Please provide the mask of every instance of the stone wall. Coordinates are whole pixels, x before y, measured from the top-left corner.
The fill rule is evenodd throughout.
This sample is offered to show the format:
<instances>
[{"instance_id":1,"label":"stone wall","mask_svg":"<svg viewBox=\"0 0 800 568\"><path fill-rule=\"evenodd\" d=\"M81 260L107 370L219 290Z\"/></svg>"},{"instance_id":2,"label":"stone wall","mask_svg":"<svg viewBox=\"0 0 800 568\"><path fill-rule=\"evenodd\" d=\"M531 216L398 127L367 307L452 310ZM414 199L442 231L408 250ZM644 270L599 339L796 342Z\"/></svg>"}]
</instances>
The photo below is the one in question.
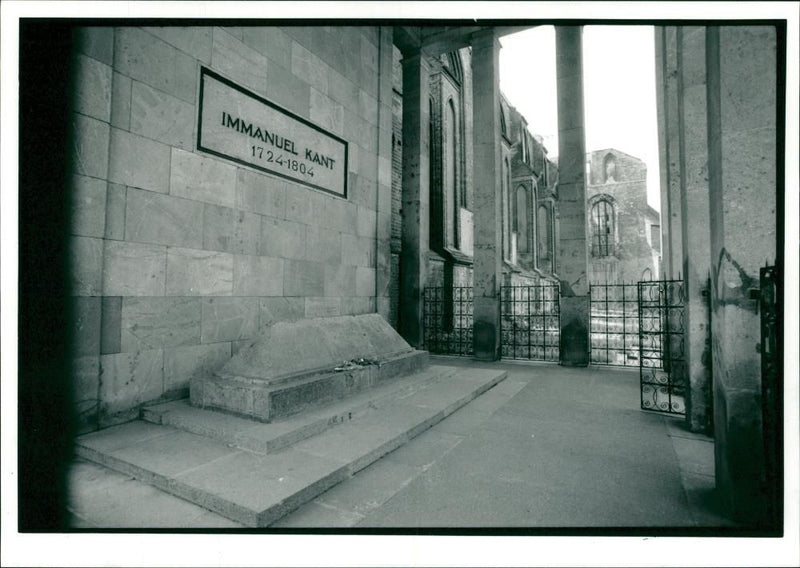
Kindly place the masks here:
<instances>
[{"instance_id":1,"label":"stone wall","mask_svg":"<svg viewBox=\"0 0 800 568\"><path fill-rule=\"evenodd\" d=\"M749 292L759 286L759 269L766 263L775 264L778 240L776 231L777 163L777 40L775 28L766 26L708 28L706 39L709 101L709 139L711 298L711 331L717 483L724 503L737 520L748 523L758 523L764 520L766 501L762 422L760 356L760 321L757 301Z\"/></svg>"},{"instance_id":2,"label":"stone wall","mask_svg":"<svg viewBox=\"0 0 800 568\"><path fill-rule=\"evenodd\" d=\"M589 201L587 208L587 236L589 251L589 280L593 283L612 283L635 282L645 279L648 272L654 280L658 274L658 255L654 253L651 232L651 225L658 225L658 213L647 204L646 165L639 159L614 149L596 150L588 154L587 197ZM592 254L591 245L591 212L594 196L608 196L614 205L616 215L612 254L607 257L599 257ZM610 161L614 161L613 172L607 173L607 166Z\"/></svg>"},{"instance_id":3,"label":"stone wall","mask_svg":"<svg viewBox=\"0 0 800 568\"><path fill-rule=\"evenodd\" d=\"M686 296L686 356L690 381L687 402L687 427L702 431L713 421L717 496L728 514L747 527L764 527L774 520L769 518L770 477L780 473L767 470L764 450L766 439L778 433L764 430L762 402L760 316L758 306L759 269L766 264L778 264L780 237L777 232L778 156L778 37L774 27L745 25L716 27L663 27L656 32L658 74L660 150L662 157L662 180L668 181L661 200L669 212L661 226L664 233L664 260L674 278L682 267Z\"/></svg>"},{"instance_id":4,"label":"stone wall","mask_svg":"<svg viewBox=\"0 0 800 568\"><path fill-rule=\"evenodd\" d=\"M398 316L400 281L400 257L402 246L402 221L401 214L402 192L402 76L401 54L399 50L393 46L392 109L392 175L391 198L391 236L390 240L391 260L390 285L390 312L389 323L397 329L398 323Z\"/></svg>"},{"instance_id":5,"label":"stone wall","mask_svg":"<svg viewBox=\"0 0 800 568\"><path fill-rule=\"evenodd\" d=\"M663 153L662 163L675 164L663 171L664 178L669 179L677 175L682 184L678 202L670 201L671 194L665 191L661 195L667 199L661 210L679 212L678 216L665 215L663 219L668 226L664 232L666 244L670 244L669 236L680 237L683 261L681 266L673 266L669 277L677 278L680 271L684 282L685 314L685 356L689 381L685 399L686 405L687 426L690 430L710 433L713 427L711 389L710 316L709 312L710 238L707 115L708 110L706 52L706 29L698 26L656 28L657 71L660 77L673 76L663 90L659 112L660 147ZM674 254L670 251L666 263L668 267ZM679 89L671 88L677 78Z\"/></svg>"},{"instance_id":6,"label":"stone wall","mask_svg":"<svg viewBox=\"0 0 800 568\"><path fill-rule=\"evenodd\" d=\"M88 430L131 419L143 402L185 395L191 375L219 368L241 345L272 321L376 312L379 304L388 317L391 199L391 93L391 32L373 27L242 27L121 28L99 27L79 29L75 65L75 142L72 151L72 228L69 242L77 344L73 362L81 428ZM196 146L199 74L202 65L349 142L348 196L345 200L199 151Z\"/></svg>"}]
</instances>

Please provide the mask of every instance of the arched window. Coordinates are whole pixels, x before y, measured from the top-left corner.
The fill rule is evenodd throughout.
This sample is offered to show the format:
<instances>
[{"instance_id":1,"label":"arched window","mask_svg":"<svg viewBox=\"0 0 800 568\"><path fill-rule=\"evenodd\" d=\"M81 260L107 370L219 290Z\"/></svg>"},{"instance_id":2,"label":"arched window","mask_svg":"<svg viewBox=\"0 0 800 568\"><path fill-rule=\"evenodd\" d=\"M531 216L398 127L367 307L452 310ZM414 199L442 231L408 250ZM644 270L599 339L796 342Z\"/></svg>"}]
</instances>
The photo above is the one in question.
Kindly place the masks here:
<instances>
[{"instance_id":1,"label":"arched window","mask_svg":"<svg viewBox=\"0 0 800 568\"><path fill-rule=\"evenodd\" d=\"M441 241L441 233L437 221L439 217L438 210L439 206L438 202L439 198L436 191L435 174L434 134L435 132L435 121L434 117L435 109L434 101L431 97L429 100L429 247L434 250Z\"/></svg>"},{"instance_id":2,"label":"arched window","mask_svg":"<svg viewBox=\"0 0 800 568\"><path fill-rule=\"evenodd\" d=\"M444 179L445 205L447 213L445 217L446 229L446 244L458 248L456 229L458 211L456 186L457 174L457 143L456 136L457 130L455 106L452 99L448 99L444 127Z\"/></svg>"},{"instance_id":3,"label":"arched window","mask_svg":"<svg viewBox=\"0 0 800 568\"><path fill-rule=\"evenodd\" d=\"M542 163L542 183L544 188L547 188L549 185L549 176L548 163L545 149L543 144L541 151Z\"/></svg>"},{"instance_id":4,"label":"arched window","mask_svg":"<svg viewBox=\"0 0 800 568\"><path fill-rule=\"evenodd\" d=\"M444 59L444 63L445 67L450 73L457 83L461 84L463 81L463 66L460 54L456 51L447 54Z\"/></svg>"},{"instance_id":5,"label":"arched window","mask_svg":"<svg viewBox=\"0 0 800 568\"><path fill-rule=\"evenodd\" d=\"M551 247L550 240L550 232L549 211L545 204L539 204L537 215L538 245L538 255L540 260L548 260L550 257L550 251Z\"/></svg>"},{"instance_id":6,"label":"arched window","mask_svg":"<svg viewBox=\"0 0 800 568\"><path fill-rule=\"evenodd\" d=\"M591 220L592 256L597 257L606 257L614 254L615 216L613 203L608 198L601 198L594 203L591 208L590 218Z\"/></svg>"},{"instance_id":7,"label":"arched window","mask_svg":"<svg viewBox=\"0 0 800 568\"><path fill-rule=\"evenodd\" d=\"M459 214L459 207L468 208L466 182L462 173L464 166L464 145L462 141L464 137L463 102L462 93L464 78L462 55L458 50L442 55L440 58L446 79L443 79L443 97L449 97L449 103L452 107L452 116L456 119L451 123L454 128L455 144L453 152L454 160L452 166L455 170L454 178L455 190L455 196L457 200L455 207L456 214ZM456 221L456 234L459 228L458 221Z\"/></svg>"},{"instance_id":8,"label":"arched window","mask_svg":"<svg viewBox=\"0 0 800 568\"><path fill-rule=\"evenodd\" d=\"M528 161L528 154L527 135L524 129L521 129L521 155L520 157L522 162L527 163Z\"/></svg>"},{"instance_id":9,"label":"arched window","mask_svg":"<svg viewBox=\"0 0 800 568\"><path fill-rule=\"evenodd\" d=\"M510 223L511 219L510 214L509 191L509 181L508 183L509 169L508 160L504 158L503 163L501 190L503 249L503 258L507 260L511 260L510 227Z\"/></svg>"},{"instance_id":10,"label":"arched window","mask_svg":"<svg viewBox=\"0 0 800 568\"><path fill-rule=\"evenodd\" d=\"M528 216L527 193L526 188L520 184L516 191L516 204L515 229L517 233L517 250L521 253L528 253Z\"/></svg>"},{"instance_id":11,"label":"arched window","mask_svg":"<svg viewBox=\"0 0 800 568\"><path fill-rule=\"evenodd\" d=\"M618 177L616 165L616 161L615 157L612 153L608 153L604 158L603 167L603 177L604 183L613 183L618 181Z\"/></svg>"}]
</instances>

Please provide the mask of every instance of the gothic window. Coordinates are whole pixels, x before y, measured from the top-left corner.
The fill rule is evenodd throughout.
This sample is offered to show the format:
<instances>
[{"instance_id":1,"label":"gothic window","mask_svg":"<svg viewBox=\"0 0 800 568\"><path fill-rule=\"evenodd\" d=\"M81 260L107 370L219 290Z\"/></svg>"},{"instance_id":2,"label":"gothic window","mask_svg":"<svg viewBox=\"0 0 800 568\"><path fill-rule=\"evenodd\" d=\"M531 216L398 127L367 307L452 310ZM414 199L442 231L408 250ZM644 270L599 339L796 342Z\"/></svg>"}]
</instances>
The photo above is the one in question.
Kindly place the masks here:
<instances>
[{"instance_id":1,"label":"gothic window","mask_svg":"<svg viewBox=\"0 0 800 568\"><path fill-rule=\"evenodd\" d=\"M548 165L545 150L543 144L542 146L541 154L542 158L542 175L543 173L542 182L544 187L547 188L549 184Z\"/></svg>"},{"instance_id":2,"label":"gothic window","mask_svg":"<svg viewBox=\"0 0 800 568\"><path fill-rule=\"evenodd\" d=\"M523 131L522 138L522 158L523 162L528 163L529 161L528 152L527 133Z\"/></svg>"},{"instance_id":3,"label":"gothic window","mask_svg":"<svg viewBox=\"0 0 800 568\"><path fill-rule=\"evenodd\" d=\"M464 135L463 107L462 90L464 75L462 59L460 51L454 51L440 57L446 72L446 82L450 87L450 103L452 107L452 115L455 119L452 123L454 130L455 142L453 154L454 182L454 196L457 200L455 210L458 215L459 208L468 208L466 183L463 175L459 175L463 169L464 157L464 150L462 142ZM458 224L456 224L456 232L458 232Z\"/></svg>"},{"instance_id":4,"label":"gothic window","mask_svg":"<svg viewBox=\"0 0 800 568\"><path fill-rule=\"evenodd\" d=\"M446 241L448 245L458 248L456 226L458 215L458 208L456 186L457 174L457 134L456 113L453 100L449 99L446 106L446 114L444 124L445 131L444 136L444 175L445 205L449 214L445 214L446 232Z\"/></svg>"},{"instance_id":5,"label":"gothic window","mask_svg":"<svg viewBox=\"0 0 800 568\"><path fill-rule=\"evenodd\" d=\"M511 259L511 223L509 191L509 167L508 160L504 158L503 164L501 192L502 208L502 224L503 246L503 258L509 262Z\"/></svg>"},{"instance_id":6,"label":"gothic window","mask_svg":"<svg viewBox=\"0 0 800 568\"><path fill-rule=\"evenodd\" d=\"M441 242L440 234L437 221L439 217L438 212L438 197L436 193L434 144L435 122L434 117L435 107L433 99L429 99L429 248L436 249Z\"/></svg>"},{"instance_id":7,"label":"gothic window","mask_svg":"<svg viewBox=\"0 0 800 568\"><path fill-rule=\"evenodd\" d=\"M440 68L431 75L431 94L434 119L432 123L431 149L432 153L431 166L431 231L434 250L441 249L460 250L462 240L460 220L461 214L460 209L467 207L466 177L464 173L465 163L463 101L462 84L464 75L461 56L458 50L450 53L439 56Z\"/></svg>"},{"instance_id":8,"label":"gothic window","mask_svg":"<svg viewBox=\"0 0 800 568\"><path fill-rule=\"evenodd\" d=\"M661 252L661 244L660 229L660 225L655 224L650 226L651 236L651 247L658 252Z\"/></svg>"},{"instance_id":9,"label":"gothic window","mask_svg":"<svg viewBox=\"0 0 800 568\"><path fill-rule=\"evenodd\" d=\"M603 164L604 168L603 170L604 180L605 183L613 183L618 181L618 177L615 157L611 152L605 156Z\"/></svg>"},{"instance_id":10,"label":"gothic window","mask_svg":"<svg viewBox=\"0 0 800 568\"><path fill-rule=\"evenodd\" d=\"M516 191L516 204L515 229L517 233L517 250L521 253L528 253L528 217L527 194L526 188L520 184Z\"/></svg>"},{"instance_id":11,"label":"gothic window","mask_svg":"<svg viewBox=\"0 0 800 568\"><path fill-rule=\"evenodd\" d=\"M449 52L444 59L444 65L456 82L460 84L463 82L463 66L459 52Z\"/></svg>"},{"instance_id":12,"label":"gothic window","mask_svg":"<svg viewBox=\"0 0 800 568\"><path fill-rule=\"evenodd\" d=\"M592 205L590 217L591 221L592 247L592 256L597 257L607 257L614 254L615 214L613 204L607 198L601 198Z\"/></svg>"},{"instance_id":13,"label":"gothic window","mask_svg":"<svg viewBox=\"0 0 800 568\"><path fill-rule=\"evenodd\" d=\"M550 258L551 238L549 215L548 208L542 203L538 208L537 219L538 241L538 255L541 260L546 260Z\"/></svg>"},{"instance_id":14,"label":"gothic window","mask_svg":"<svg viewBox=\"0 0 800 568\"><path fill-rule=\"evenodd\" d=\"M524 159L526 163L531 164L532 160L531 159L531 147L532 141L529 134L526 130L523 134L524 150Z\"/></svg>"}]
</instances>

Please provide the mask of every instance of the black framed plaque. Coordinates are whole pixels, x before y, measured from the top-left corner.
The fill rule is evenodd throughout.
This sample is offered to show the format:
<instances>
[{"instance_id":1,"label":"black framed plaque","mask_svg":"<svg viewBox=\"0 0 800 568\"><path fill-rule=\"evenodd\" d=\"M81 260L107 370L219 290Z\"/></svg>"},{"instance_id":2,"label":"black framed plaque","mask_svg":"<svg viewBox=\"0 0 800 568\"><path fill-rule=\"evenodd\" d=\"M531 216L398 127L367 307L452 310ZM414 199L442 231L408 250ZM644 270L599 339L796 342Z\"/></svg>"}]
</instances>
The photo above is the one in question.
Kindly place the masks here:
<instances>
[{"instance_id":1,"label":"black framed plaque","mask_svg":"<svg viewBox=\"0 0 800 568\"><path fill-rule=\"evenodd\" d=\"M300 117L206 68L201 66L197 139L198 150L290 180L343 198L347 198L347 173L348 143L343 139Z\"/></svg>"}]
</instances>

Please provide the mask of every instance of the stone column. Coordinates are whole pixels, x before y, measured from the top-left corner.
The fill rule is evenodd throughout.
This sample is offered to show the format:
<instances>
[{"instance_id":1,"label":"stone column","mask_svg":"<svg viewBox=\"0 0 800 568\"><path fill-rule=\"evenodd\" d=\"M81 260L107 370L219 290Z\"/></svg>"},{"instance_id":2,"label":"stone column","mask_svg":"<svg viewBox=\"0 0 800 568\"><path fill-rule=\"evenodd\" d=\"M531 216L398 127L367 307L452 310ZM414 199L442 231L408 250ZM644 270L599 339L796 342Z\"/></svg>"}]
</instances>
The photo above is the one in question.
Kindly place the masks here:
<instances>
[{"instance_id":1,"label":"stone column","mask_svg":"<svg viewBox=\"0 0 800 568\"><path fill-rule=\"evenodd\" d=\"M426 282L426 263L429 235L429 66L422 52L405 53L402 61L403 73L403 119L402 136L403 140L402 175L402 242L398 324L400 332L410 345L420 349L423 342L423 295Z\"/></svg>"},{"instance_id":2,"label":"stone column","mask_svg":"<svg viewBox=\"0 0 800 568\"><path fill-rule=\"evenodd\" d=\"M662 255L665 279L678 279L683 265L681 210L681 160L680 135L682 123L679 105L679 71L678 66L679 48L678 43L679 27L666 27L661 30L663 54L661 71L664 83L663 110L663 125L665 133L664 159L665 181L661 188L662 198L662 225L666 225Z\"/></svg>"},{"instance_id":3,"label":"stone column","mask_svg":"<svg viewBox=\"0 0 800 568\"><path fill-rule=\"evenodd\" d=\"M585 148L582 61L582 28L578 26L556 26L556 39L559 142L559 199L560 237L558 243L558 272L561 282L561 338L560 361L563 366L587 366L589 362L589 293L587 277L586 207Z\"/></svg>"},{"instance_id":4,"label":"stone column","mask_svg":"<svg viewBox=\"0 0 800 568\"><path fill-rule=\"evenodd\" d=\"M499 42L493 30L488 30L474 35L472 40L473 106L474 242L473 304L473 345L475 359L496 360L500 357L500 299L502 246L501 239L501 201L502 151L500 140Z\"/></svg>"},{"instance_id":5,"label":"stone column","mask_svg":"<svg viewBox=\"0 0 800 568\"><path fill-rule=\"evenodd\" d=\"M391 252L392 194L392 73L392 27L384 26L379 29L378 74L379 78L378 95L378 138L376 220L376 310L385 320L390 321Z\"/></svg>"},{"instance_id":6,"label":"stone column","mask_svg":"<svg viewBox=\"0 0 800 568\"><path fill-rule=\"evenodd\" d=\"M776 436L776 432L762 431L760 316L755 291L759 284L759 270L765 263L774 264L778 253L776 208L779 178L778 139L778 62L776 29L771 26L726 26L706 28L706 61L708 72L708 174L710 189L710 256L712 264L711 304L716 488L722 503L736 520L750 526L763 525L769 513L767 496L775 481L765 469L764 436Z\"/></svg>"},{"instance_id":7,"label":"stone column","mask_svg":"<svg viewBox=\"0 0 800 568\"><path fill-rule=\"evenodd\" d=\"M666 53L665 34L666 26L654 26L655 51L656 91L656 103L658 134L659 168L660 217L661 237L661 263L659 269L659 278L666 278L670 271L670 230L668 208L669 199L667 190L669 177L668 169L666 165L668 161L667 140L668 136L666 110Z\"/></svg>"},{"instance_id":8,"label":"stone column","mask_svg":"<svg viewBox=\"0 0 800 568\"><path fill-rule=\"evenodd\" d=\"M680 125L678 138L681 197L680 204L682 268L685 298L684 342L687 377L686 402L686 425L691 431L702 432L708 428L710 399L708 395L710 368L710 344L708 286L710 270L709 222L709 189L707 169L708 155L705 47L705 27L678 27L677 32L678 89L679 95L678 104Z\"/></svg>"}]
</instances>

